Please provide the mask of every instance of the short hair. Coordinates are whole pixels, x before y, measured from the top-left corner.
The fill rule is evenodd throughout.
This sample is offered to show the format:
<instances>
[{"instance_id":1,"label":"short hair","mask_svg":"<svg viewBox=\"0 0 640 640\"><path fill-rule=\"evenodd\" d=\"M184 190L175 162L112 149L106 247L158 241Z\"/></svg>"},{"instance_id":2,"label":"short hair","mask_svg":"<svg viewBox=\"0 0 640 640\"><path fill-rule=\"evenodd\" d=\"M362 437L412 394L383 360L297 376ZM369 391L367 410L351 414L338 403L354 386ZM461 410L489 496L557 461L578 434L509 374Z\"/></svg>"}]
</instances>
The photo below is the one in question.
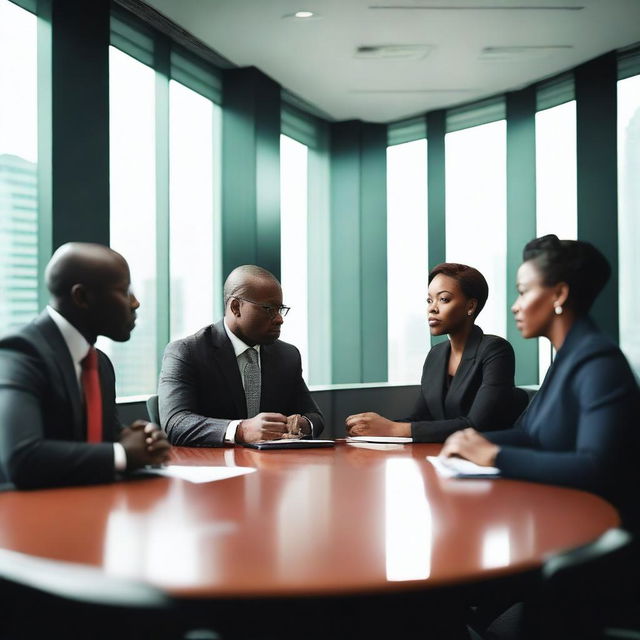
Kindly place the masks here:
<instances>
[{"instance_id":1,"label":"short hair","mask_svg":"<svg viewBox=\"0 0 640 640\"><path fill-rule=\"evenodd\" d=\"M586 314L611 276L611 267L604 255L590 242L575 240L560 240L554 233L530 240L523 249L523 262L533 261L539 271L546 286L553 286L564 281L569 287L568 306L579 314Z\"/></svg>"},{"instance_id":2,"label":"short hair","mask_svg":"<svg viewBox=\"0 0 640 640\"><path fill-rule=\"evenodd\" d=\"M429 284L437 275L441 274L452 278L456 280L465 296L477 300L477 305L474 314L475 319L484 307L488 296L489 290L487 282L483 275L476 269L467 265L456 263L440 263L431 269L428 279Z\"/></svg>"},{"instance_id":3,"label":"short hair","mask_svg":"<svg viewBox=\"0 0 640 640\"><path fill-rule=\"evenodd\" d=\"M225 281L223 289L224 305L225 310L229 301L233 297L247 295L251 280L256 278L269 279L275 282L279 285L278 279L268 270L255 265L241 265L232 270Z\"/></svg>"}]
</instances>

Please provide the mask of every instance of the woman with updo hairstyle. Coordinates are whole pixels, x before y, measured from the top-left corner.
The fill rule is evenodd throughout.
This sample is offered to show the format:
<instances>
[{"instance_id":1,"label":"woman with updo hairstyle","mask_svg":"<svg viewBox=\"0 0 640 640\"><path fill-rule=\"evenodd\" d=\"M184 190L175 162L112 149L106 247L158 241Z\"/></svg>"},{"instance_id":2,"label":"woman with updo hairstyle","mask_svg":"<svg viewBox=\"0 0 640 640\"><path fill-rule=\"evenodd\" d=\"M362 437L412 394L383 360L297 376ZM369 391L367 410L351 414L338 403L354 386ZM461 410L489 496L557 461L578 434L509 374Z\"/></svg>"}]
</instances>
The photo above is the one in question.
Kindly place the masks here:
<instances>
[{"instance_id":1,"label":"woman with updo hairstyle","mask_svg":"<svg viewBox=\"0 0 640 640\"><path fill-rule=\"evenodd\" d=\"M496 466L504 477L575 487L600 494L617 506L627 527L637 528L640 501L637 495L640 476L638 457L640 446L638 419L640 404L640 392L632 371L620 349L598 329L587 313L609 278L611 269L604 256L591 244L583 241L560 240L553 234L530 241L523 251L523 262L517 273L518 296L512 308L517 326L524 338L547 337L558 352L540 388L527 410L511 430L481 434L473 429L465 429L452 435L445 443L441 455L463 457L481 465Z\"/></svg>"},{"instance_id":2,"label":"woman with updo hairstyle","mask_svg":"<svg viewBox=\"0 0 640 640\"><path fill-rule=\"evenodd\" d=\"M466 265L454 263L441 263L430 271L427 303L429 328L432 336L448 335L449 340L440 343L431 348L424 363L420 393L413 410L407 417L400 420L391 420L371 411L350 416L345 420L349 436L381 436L412 437L414 442L443 442L447 436L460 429L470 427L480 430L505 428L511 426L527 404L527 394L514 386L515 357L512 347L505 339L485 334L474 322L485 305L488 295L488 283L479 271Z\"/></svg>"}]
</instances>

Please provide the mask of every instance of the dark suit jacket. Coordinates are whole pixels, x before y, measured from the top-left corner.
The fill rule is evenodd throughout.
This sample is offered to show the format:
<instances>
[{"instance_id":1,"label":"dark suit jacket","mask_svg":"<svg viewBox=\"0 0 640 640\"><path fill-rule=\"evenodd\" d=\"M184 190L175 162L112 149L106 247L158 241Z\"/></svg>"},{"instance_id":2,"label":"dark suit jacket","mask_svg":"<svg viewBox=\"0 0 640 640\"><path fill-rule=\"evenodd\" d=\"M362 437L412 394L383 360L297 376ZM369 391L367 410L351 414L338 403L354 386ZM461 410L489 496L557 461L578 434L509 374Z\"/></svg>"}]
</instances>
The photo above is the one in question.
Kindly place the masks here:
<instances>
[{"instance_id":1,"label":"dark suit jacket","mask_svg":"<svg viewBox=\"0 0 640 640\"><path fill-rule=\"evenodd\" d=\"M247 418L246 400L236 356L232 345L221 322L202 329L195 334L169 344L165 350L158 389L160 420L172 444L186 446L218 446L223 444L225 432L230 421ZM323 428L323 419L302 377L300 353L294 346L279 340L272 344L260 346L261 383L260 412L276 412L288 415L297 413L306 416L312 423L314 436L319 435Z\"/></svg>"},{"instance_id":2,"label":"dark suit jacket","mask_svg":"<svg viewBox=\"0 0 640 640\"><path fill-rule=\"evenodd\" d=\"M112 481L115 476L113 442L118 439L121 428L115 408L115 379L112 364L104 353L99 352L99 372L102 394L104 444L86 444L85 415L80 391L70 353L58 328L45 311L30 324L0 340L0 481L11 481L19 488L98 483Z\"/></svg>"},{"instance_id":3,"label":"dark suit jacket","mask_svg":"<svg viewBox=\"0 0 640 640\"><path fill-rule=\"evenodd\" d=\"M527 393L514 387L515 358L513 350L509 342L497 336L485 335L479 327L474 326L465 346L461 361L447 392L446 388L448 363L451 348L448 340L432 347L424 363L420 394L412 413L399 422L411 422L412 438L418 442L443 442L452 432L469 427L479 430L498 429L511 426L520 413L524 410L527 402Z\"/></svg>"},{"instance_id":4,"label":"dark suit jacket","mask_svg":"<svg viewBox=\"0 0 640 640\"><path fill-rule=\"evenodd\" d=\"M640 404L640 392L625 357L617 346L601 333L589 318L583 317L574 323L530 406L511 430L484 435L501 447L496 463L504 476L579 488L603 494L617 505L625 518L637 518L640 443L638 424Z\"/></svg>"}]
</instances>

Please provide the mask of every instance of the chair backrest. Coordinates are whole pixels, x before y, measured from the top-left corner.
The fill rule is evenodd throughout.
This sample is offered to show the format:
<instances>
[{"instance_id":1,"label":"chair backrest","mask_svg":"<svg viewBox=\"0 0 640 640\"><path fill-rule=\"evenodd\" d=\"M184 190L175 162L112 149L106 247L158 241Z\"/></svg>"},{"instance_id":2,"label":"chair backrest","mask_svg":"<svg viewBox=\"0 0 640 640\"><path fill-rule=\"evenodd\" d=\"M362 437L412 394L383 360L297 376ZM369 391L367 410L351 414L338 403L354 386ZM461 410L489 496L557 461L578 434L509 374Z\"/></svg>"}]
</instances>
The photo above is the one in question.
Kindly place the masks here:
<instances>
[{"instance_id":1,"label":"chair backrest","mask_svg":"<svg viewBox=\"0 0 640 640\"><path fill-rule=\"evenodd\" d=\"M158 395L152 395L147 398L146 404L147 410L149 417L150 421L156 424L160 425Z\"/></svg>"},{"instance_id":2,"label":"chair backrest","mask_svg":"<svg viewBox=\"0 0 640 640\"><path fill-rule=\"evenodd\" d=\"M636 551L636 542L632 534L622 529L611 529L593 542L572 550L559 553L549 558L543 566L540 575L541 579L537 593L526 603L524 625L528 635L522 637L549 640L565 640L569 638L602 639L610 611L629 604L635 607L636 575L637 570L634 558Z\"/></svg>"},{"instance_id":3,"label":"chair backrest","mask_svg":"<svg viewBox=\"0 0 640 640\"><path fill-rule=\"evenodd\" d=\"M520 387L516 387L515 389L513 405L514 407L514 414L516 418L526 409L533 396L536 392L530 392L527 390Z\"/></svg>"},{"instance_id":4,"label":"chair backrest","mask_svg":"<svg viewBox=\"0 0 640 640\"><path fill-rule=\"evenodd\" d=\"M159 590L147 584L107 575L95 567L35 557L9 550L0 549L0 580L12 584L37 591L70 601L107 607L120 607L128 609L166 609L171 603L171 599Z\"/></svg>"},{"instance_id":5,"label":"chair backrest","mask_svg":"<svg viewBox=\"0 0 640 640\"><path fill-rule=\"evenodd\" d=\"M96 567L36 557L14 551L0 550L0 599L10 605L4 608L0 620L0 636L25 640L41 640L45 638L90 638L94 640L111 640L115 638L178 638L193 625L179 607L179 603L160 590L149 584L110 575Z\"/></svg>"},{"instance_id":6,"label":"chair backrest","mask_svg":"<svg viewBox=\"0 0 640 640\"><path fill-rule=\"evenodd\" d=\"M618 528L609 530L593 542L569 551L562 552L553 556L547 560L542 569L542 579L546 590L565 594L569 593L578 597L585 591L591 598L594 594L594 588L609 593L613 584L620 586L621 578L625 570L631 569L636 551L636 540L629 531Z\"/></svg>"}]
</instances>

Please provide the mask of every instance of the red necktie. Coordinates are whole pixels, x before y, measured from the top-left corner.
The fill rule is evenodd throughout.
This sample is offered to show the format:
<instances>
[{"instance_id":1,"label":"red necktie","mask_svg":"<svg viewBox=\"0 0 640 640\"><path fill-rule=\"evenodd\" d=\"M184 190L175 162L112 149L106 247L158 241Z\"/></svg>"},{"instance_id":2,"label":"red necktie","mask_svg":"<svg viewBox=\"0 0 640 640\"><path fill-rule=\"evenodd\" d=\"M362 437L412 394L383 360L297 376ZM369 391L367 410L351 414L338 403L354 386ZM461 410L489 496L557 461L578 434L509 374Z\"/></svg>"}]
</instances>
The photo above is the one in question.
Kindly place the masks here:
<instances>
[{"instance_id":1,"label":"red necktie","mask_svg":"<svg viewBox=\"0 0 640 640\"><path fill-rule=\"evenodd\" d=\"M97 352L95 348L91 347L88 353L81 363L82 368L81 379L85 402L87 431L87 442L94 443L102 442L102 403L101 390L99 381Z\"/></svg>"}]
</instances>

